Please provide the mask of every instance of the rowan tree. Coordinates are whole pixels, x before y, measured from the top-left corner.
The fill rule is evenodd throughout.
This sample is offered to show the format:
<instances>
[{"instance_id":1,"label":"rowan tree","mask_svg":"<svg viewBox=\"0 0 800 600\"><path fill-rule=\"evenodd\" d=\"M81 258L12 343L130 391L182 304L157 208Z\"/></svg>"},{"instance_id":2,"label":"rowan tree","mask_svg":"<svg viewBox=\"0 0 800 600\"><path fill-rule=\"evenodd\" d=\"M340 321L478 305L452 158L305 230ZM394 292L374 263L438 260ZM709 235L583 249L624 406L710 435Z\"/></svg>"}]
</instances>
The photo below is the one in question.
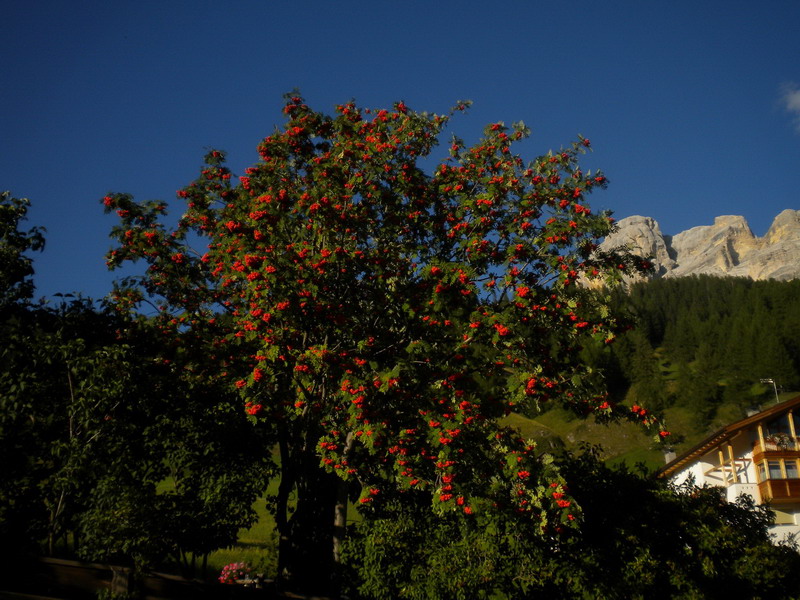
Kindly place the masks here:
<instances>
[{"instance_id":1,"label":"rowan tree","mask_svg":"<svg viewBox=\"0 0 800 600\"><path fill-rule=\"evenodd\" d=\"M165 203L138 204L127 194L109 194L102 202L122 220L112 233L120 245L107 256L111 269L130 259L149 263L146 276L120 286L115 295L123 308L149 299L157 308L164 334L196 332L195 342L209 347L209 358L240 392L247 413L271 432L280 451L280 486L272 505L280 535L281 574L298 582L323 580L338 558L348 492L366 510L410 489L427 493L434 511L470 515L507 513L533 524L543 536L578 524L581 514L557 469L528 442L498 421L513 410L534 412L555 402L602 419L623 414L657 428L657 421L642 408L632 412L613 406L603 394L597 376L577 360L583 340L591 337L611 343L621 323L607 309L603 295L579 283L590 279L611 284L646 265L633 256L598 252L598 242L612 230L613 218L590 210L585 196L607 184L602 173L583 172L577 158L591 146L586 138L526 163L511 148L529 133L523 124L490 123L478 143L469 147L454 137L443 160L426 170L446 124L466 103L443 115L414 112L401 102L386 110L368 110L347 102L330 115L311 110L299 96L288 96L285 123L258 146L260 160L235 181L220 151L210 151L200 177L177 194L188 206L174 230L164 224Z\"/></svg>"}]
</instances>

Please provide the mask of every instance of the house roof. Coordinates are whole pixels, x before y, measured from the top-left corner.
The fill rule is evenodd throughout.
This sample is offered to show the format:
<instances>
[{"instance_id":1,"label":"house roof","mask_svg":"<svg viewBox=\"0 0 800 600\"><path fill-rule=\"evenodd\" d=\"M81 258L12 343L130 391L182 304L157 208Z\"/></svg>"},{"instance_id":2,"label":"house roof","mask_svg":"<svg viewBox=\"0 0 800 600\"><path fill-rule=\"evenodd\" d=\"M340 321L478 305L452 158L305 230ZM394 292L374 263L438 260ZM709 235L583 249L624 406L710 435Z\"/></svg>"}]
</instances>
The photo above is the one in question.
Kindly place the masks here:
<instances>
[{"instance_id":1,"label":"house roof","mask_svg":"<svg viewBox=\"0 0 800 600\"><path fill-rule=\"evenodd\" d=\"M694 461L723 442L731 439L739 433L760 422L782 414L795 407L800 405L800 395L787 401L776 404L756 414L723 427L665 465L658 473L658 477L669 477L689 463Z\"/></svg>"}]
</instances>

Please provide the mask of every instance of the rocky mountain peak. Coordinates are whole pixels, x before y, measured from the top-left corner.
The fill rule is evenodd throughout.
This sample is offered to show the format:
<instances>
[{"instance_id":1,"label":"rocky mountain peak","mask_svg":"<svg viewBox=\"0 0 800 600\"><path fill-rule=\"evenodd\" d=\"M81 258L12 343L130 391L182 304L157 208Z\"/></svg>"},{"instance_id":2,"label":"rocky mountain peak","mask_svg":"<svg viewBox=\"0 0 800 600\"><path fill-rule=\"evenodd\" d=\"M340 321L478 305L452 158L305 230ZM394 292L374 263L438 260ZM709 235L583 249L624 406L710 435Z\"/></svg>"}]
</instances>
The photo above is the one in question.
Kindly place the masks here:
<instances>
[{"instance_id":1,"label":"rocky mountain peak","mask_svg":"<svg viewBox=\"0 0 800 600\"><path fill-rule=\"evenodd\" d=\"M663 235L657 222L649 217L633 216L619 220L616 232L606 238L600 248L606 250L623 247L639 255L650 258L654 262L657 277L676 277L699 274L748 277L754 279L774 279L787 280L800 278L800 211L788 209L780 213L774 220L768 232L762 239L754 235L744 217L736 215L717 216L713 225L695 227L672 236Z\"/></svg>"},{"instance_id":2,"label":"rocky mountain peak","mask_svg":"<svg viewBox=\"0 0 800 600\"><path fill-rule=\"evenodd\" d=\"M800 236L800 210L795 210L787 209L777 215L764 238L767 243L772 243L777 242L783 239Z\"/></svg>"}]
</instances>

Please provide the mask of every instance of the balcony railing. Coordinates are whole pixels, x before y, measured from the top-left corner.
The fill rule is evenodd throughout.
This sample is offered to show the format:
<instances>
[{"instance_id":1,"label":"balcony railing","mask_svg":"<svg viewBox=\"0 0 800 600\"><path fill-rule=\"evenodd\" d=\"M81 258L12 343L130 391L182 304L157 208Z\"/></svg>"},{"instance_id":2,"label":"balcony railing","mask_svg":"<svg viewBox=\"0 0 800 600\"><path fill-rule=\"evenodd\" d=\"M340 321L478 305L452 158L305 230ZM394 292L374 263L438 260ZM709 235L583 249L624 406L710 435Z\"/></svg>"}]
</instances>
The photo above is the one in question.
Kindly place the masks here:
<instances>
[{"instance_id":1,"label":"balcony railing","mask_svg":"<svg viewBox=\"0 0 800 600\"><path fill-rule=\"evenodd\" d=\"M733 502L740 496L746 494L751 496L757 503L761 503L761 495L758 484L752 483L733 483L726 488L727 500L729 502Z\"/></svg>"},{"instance_id":2,"label":"balcony railing","mask_svg":"<svg viewBox=\"0 0 800 600\"><path fill-rule=\"evenodd\" d=\"M790 437L792 436L782 436L776 439L772 437L764 439L764 447L763 452L775 453L794 452L800 452L800 438ZM755 454L762 454L761 443L759 440L753 441L753 449Z\"/></svg>"}]
</instances>

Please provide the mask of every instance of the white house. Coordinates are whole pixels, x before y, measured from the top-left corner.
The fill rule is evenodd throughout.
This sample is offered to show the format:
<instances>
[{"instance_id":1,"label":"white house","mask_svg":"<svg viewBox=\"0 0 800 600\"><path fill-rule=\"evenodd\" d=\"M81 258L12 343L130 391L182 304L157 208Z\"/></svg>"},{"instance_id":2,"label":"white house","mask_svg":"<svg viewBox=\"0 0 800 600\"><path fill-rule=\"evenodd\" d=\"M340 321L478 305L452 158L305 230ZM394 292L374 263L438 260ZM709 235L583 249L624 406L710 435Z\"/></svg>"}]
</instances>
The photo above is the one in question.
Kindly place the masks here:
<instances>
[{"instance_id":1,"label":"white house","mask_svg":"<svg viewBox=\"0 0 800 600\"><path fill-rule=\"evenodd\" d=\"M679 485L692 475L697 486L714 485L725 487L729 502L742 494L750 494L758 504L768 503L776 516L776 524L772 530L779 540L790 534L797 534L800 541L800 428L800 395L722 428L668 463L660 472L660 476L669 477Z\"/></svg>"}]
</instances>

